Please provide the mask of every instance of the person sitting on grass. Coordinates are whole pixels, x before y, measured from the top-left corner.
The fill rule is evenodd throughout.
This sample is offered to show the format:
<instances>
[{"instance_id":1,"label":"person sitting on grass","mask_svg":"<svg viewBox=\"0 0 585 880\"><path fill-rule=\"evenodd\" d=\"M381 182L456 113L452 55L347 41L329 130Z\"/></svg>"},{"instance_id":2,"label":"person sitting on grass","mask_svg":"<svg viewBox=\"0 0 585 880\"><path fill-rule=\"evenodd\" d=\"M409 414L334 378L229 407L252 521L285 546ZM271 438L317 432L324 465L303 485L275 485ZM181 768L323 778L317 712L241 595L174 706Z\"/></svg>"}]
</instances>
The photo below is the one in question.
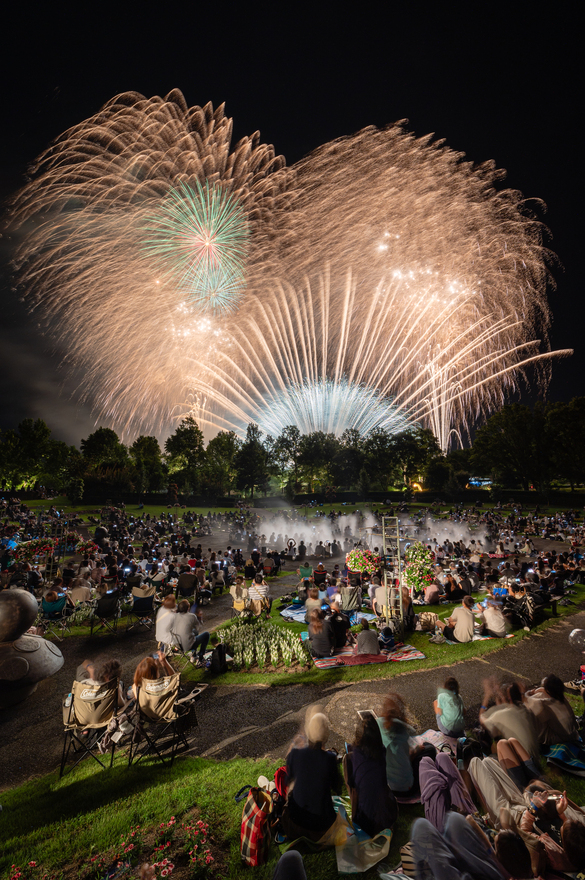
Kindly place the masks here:
<instances>
[{"instance_id":1,"label":"person sitting on grass","mask_svg":"<svg viewBox=\"0 0 585 880\"><path fill-rule=\"evenodd\" d=\"M367 654L376 655L380 653L380 648L377 631L370 628L369 621L365 618L360 618L361 630L357 637L357 645L355 651L358 654Z\"/></svg>"},{"instance_id":2,"label":"person sitting on grass","mask_svg":"<svg viewBox=\"0 0 585 880\"><path fill-rule=\"evenodd\" d=\"M463 713L464 711L463 702L459 693L459 683L452 675L445 680L443 687L439 688L437 698L433 704L438 728L445 736L457 738L463 735L465 726Z\"/></svg>"},{"instance_id":3,"label":"person sitting on grass","mask_svg":"<svg viewBox=\"0 0 585 880\"><path fill-rule=\"evenodd\" d=\"M323 748L329 738L330 728L328 718L322 713L318 712L311 717L306 726L307 746L303 748L292 748L288 754L286 768L288 779L288 799L283 821L289 841L304 836L314 841L320 840L336 821L336 814L333 806L332 793L340 794L342 783L335 755Z\"/></svg>"},{"instance_id":4,"label":"person sitting on grass","mask_svg":"<svg viewBox=\"0 0 585 880\"><path fill-rule=\"evenodd\" d=\"M335 648L341 648L345 646L351 636L351 624L348 615L342 612L338 603L334 602L331 605L331 613L328 619L334 636Z\"/></svg>"},{"instance_id":5,"label":"person sitting on grass","mask_svg":"<svg viewBox=\"0 0 585 880\"><path fill-rule=\"evenodd\" d=\"M540 687L526 692L524 696L524 703L535 719L538 739L541 745L550 746L558 743L579 742L578 723L572 708L566 698L564 684L557 676L550 674L543 679Z\"/></svg>"},{"instance_id":6,"label":"person sitting on grass","mask_svg":"<svg viewBox=\"0 0 585 880\"><path fill-rule=\"evenodd\" d=\"M306 612L304 621L309 622L310 614L313 609L321 609L322 602L319 598L319 590L317 586L313 585L309 588L307 599L305 601L305 608Z\"/></svg>"},{"instance_id":7,"label":"person sitting on grass","mask_svg":"<svg viewBox=\"0 0 585 880\"><path fill-rule=\"evenodd\" d=\"M197 665L202 666L204 662L204 656L209 639L209 633L205 631L199 632L199 625L203 622L200 610L197 614L191 613L189 601L184 599L179 602L176 613L173 618L171 631L174 643L179 645L183 653L192 652L191 662L195 663L194 654L199 646L199 654Z\"/></svg>"},{"instance_id":8,"label":"person sitting on grass","mask_svg":"<svg viewBox=\"0 0 585 880\"><path fill-rule=\"evenodd\" d=\"M442 633L447 640L462 643L467 643L473 641L474 629L474 615L472 610L474 603L472 596L463 596L462 602L461 606L455 608L448 620L448 623L438 620L435 625L442 630Z\"/></svg>"},{"instance_id":9,"label":"person sitting on grass","mask_svg":"<svg viewBox=\"0 0 585 880\"><path fill-rule=\"evenodd\" d=\"M487 636L494 638L505 638L507 635L507 623L501 609L501 602L494 598L488 597L486 600L486 607L476 615L482 623L481 634Z\"/></svg>"},{"instance_id":10,"label":"person sitting on grass","mask_svg":"<svg viewBox=\"0 0 585 880\"><path fill-rule=\"evenodd\" d=\"M382 710L382 715L377 721L386 751L386 776L389 787L394 794L404 798L414 797L420 793L419 784L419 764L423 757L436 758L436 748L429 744L411 747L410 740L416 733L407 720L407 707L402 697L397 692L390 692L385 699Z\"/></svg>"},{"instance_id":11,"label":"person sitting on grass","mask_svg":"<svg viewBox=\"0 0 585 880\"><path fill-rule=\"evenodd\" d=\"M386 752L376 719L372 714L365 714L359 721L354 741L345 760L344 767L346 782L350 793L352 809L352 821L373 837L386 829L391 829L397 820L398 810L396 801L387 784L385 769Z\"/></svg>"},{"instance_id":12,"label":"person sitting on grass","mask_svg":"<svg viewBox=\"0 0 585 880\"><path fill-rule=\"evenodd\" d=\"M156 614L155 627L155 635L160 647L163 651L172 644L173 640L172 630L173 630L174 619L176 612L176 603L175 596L172 594L166 596Z\"/></svg>"},{"instance_id":13,"label":"person sitting on grass","mask_svg":"<svg viewBox=\"0 0 585 880\"><path fill-rule=\"evenodd\" d=\"M331 627L330 621L325 619L323 613L320 608L313 608L310 614L308 632L310 649L313 657L319 659L331 656L333 653L335 644L333 631Z\"/></svg>"}]
</instances>

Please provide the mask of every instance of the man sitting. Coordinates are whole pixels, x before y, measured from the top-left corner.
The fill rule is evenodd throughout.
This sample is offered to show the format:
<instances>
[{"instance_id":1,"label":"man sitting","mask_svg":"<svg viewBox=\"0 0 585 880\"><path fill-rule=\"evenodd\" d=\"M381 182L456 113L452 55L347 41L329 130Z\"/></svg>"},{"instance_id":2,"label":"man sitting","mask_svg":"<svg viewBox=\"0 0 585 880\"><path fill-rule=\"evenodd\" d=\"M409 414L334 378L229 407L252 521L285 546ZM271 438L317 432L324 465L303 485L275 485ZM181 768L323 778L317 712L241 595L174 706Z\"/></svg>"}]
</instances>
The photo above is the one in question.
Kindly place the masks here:
<instances>
[{"instance_id":1,"label":"man sitting","mask_svg":"<svg viewBox=\"0 0 585 880\"><path fill-rule=\"evenodd\" d=\"M199 645L199 654L197 665L202 667L205 652L209 639L209 632L205 631L199 632L199 625L202 621L202 616L191 613L189 603L185 598L179 602L176 613L173 618L171 631L174 643L178 644L184 653L191 651L195 654L195 650ZM194 662L194 655L191 661Z\"/></svg>"},{"instance_id":2,"label":"man sitting","mask_svg":"<svg viewBox=\"0 0 585 880\"><path fill-rule=\"evenodd\" d=\"M360 622L363 630L357 635L357 654L371 654L376 655L380 653L380 648L378 640L377 632L369 627L369 623L365 618L361 618Z\"/></svg>"},{"instance_id":3,"label":"man sitting","mask_svg":"<svg viewBox=\"0 0 585 880\"><path fill-rule=\"evenodd\" d=\"M439 619L436 624L442 631L444 636L447 640L462 643L472 642L474 633L474 617L472 609L474 604L473 597L465 595L463 598L461 606L455 608L447 624Z\"/></svg>"}]
</instances>

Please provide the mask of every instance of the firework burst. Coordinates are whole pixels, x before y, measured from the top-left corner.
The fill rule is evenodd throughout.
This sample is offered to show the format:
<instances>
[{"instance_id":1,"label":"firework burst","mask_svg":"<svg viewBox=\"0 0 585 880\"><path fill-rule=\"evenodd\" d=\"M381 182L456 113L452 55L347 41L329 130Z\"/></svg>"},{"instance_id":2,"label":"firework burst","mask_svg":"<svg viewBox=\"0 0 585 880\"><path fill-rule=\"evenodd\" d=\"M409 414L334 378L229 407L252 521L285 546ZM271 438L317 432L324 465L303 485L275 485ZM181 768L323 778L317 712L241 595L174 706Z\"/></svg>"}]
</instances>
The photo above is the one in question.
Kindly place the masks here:
<instances>
[{"instance_id":1,"label":"firework burst","mask_svg":"<svg viewBox=\"0 0 585 880\"><path fill-rule=\"evenodd\" d=\"M190 410L210 429L229 427L242 432L252 419L275 431L286 422L341 433L349 424L361 430L420 422L432 427L444 449L478 418L502 402L529 365L536 367L537 382L547 382L549 313L546 300L549 254L543 243L544 229L519 193L501 188L502 173L491 162L476 167L431 137L417 139L399 124L381 130L369 128L320 148L289 171L257 133L230 148L232 125L221 107L188 108L180 91L161 99L129 93L113 98L99 113L66 132L36 162L30 181L11 206L11 230L18 235L16 266L30 305L41 309L53 333L66 342L84 394L94 402L99 414L128 432L141 428L167 434L174 418ZM237 332L220 318L229 309L237 320Z\"/></svg>"},{"instance_id":2,"label":"firework burst","mask_svg":"<svg viewBox=\"0 0 585 880\"><path fill-rule=\"evenodd\" d=\"M182 94L176 89L164 98L125 93L112 99L98 113L66 132L34 162L30 181L12 203L8 224L16 239L15 264L28 304L41 312L49 330L68 350L68 362L78 375L81 395L94 403L99 415L131 432L138 428L163 434L170 428L172 408L190 391L185 382L198 363L213 357L221 325L213 322L213 313L220 313L251 296L265 273L274 204L287 189L288 174L283 158L275 156L272 146L261 144L259 132L231 146L232 122L221 107L188 107Z\"/></svg>"},{"instance_id":3,"label":"firework burst","mask_svg":"<svg viewBox=\"0 0 585 880\"><path fill-rule=\"evenodd\" d=\"M227 194L219 184L211 184L206 180L203 186L196 180L194 189L184 183L170 193L146 227L145 253L155 266L160 265L159 273L187 301L194 304L200 313L210 312L216 314L235 311L245 289L245 269L248 252L248 229L245 215L234 197Z\"/></svg>"}]
</instances>

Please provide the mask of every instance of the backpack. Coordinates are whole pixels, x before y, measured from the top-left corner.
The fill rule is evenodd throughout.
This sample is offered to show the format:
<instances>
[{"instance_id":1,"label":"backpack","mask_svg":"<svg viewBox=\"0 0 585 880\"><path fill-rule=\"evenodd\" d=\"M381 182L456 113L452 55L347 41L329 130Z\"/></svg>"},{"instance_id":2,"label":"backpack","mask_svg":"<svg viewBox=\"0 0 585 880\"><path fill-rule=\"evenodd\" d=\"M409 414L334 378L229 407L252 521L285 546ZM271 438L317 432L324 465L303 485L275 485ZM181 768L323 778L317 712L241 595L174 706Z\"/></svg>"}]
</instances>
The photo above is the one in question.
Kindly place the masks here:
<instances>
[{"instance_id":1,"label":"backpack","mask_svg":"<svg viewBox=\"0 0 585 880\"><path fill-rule=\"evenodd\" d=\"M418 622L421 626L421 630L427 632L434 632L436 623L438 619L438 614L434 612L427 611L423 611L418 614Z\"/></svg>"},{"instance_id":2,"label":"backpack","mask_svg":"<svg viewBox=\"0 0 585 880\"><path fill-rule=\"evenodd\" d=\"M223 643L219 643L213 650L211 655L209 671L213 674L222 674L228 671L228 666L226 658L226 648Z\"/></svg>"}]
</instances>

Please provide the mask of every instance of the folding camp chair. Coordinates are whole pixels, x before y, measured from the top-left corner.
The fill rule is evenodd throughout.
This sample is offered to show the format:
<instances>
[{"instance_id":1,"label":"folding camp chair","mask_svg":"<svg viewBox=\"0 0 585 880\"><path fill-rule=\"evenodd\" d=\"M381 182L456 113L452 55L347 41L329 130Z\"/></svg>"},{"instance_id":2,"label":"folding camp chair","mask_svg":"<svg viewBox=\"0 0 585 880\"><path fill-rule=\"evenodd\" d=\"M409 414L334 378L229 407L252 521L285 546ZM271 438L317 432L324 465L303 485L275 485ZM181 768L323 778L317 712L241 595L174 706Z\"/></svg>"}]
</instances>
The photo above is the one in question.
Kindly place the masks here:
<instances>
[{"instance_id":1,"label":"folding camp chair","mask_svg":"<svg viewBox=\"0 0 585 880\"><path fill-rule=\"evenodd\" d=\"M71 632L68 621L67 596L60 596L56 602L48 603L43 596L41 603L41 626L43 626L45 631L45 635L53 635L58 641L62 641L65 632Z\"/></svg>"},{"instance_id":2,"label":"folding camp chair","mask_svg":"<svg viewBox=\"0 0 585 880\"><path fill-rule=\"evenodd\" d=\"M104 594L97 602L90 619L90 635L93 635L94 628L98 630L103 627L107 628L111 633L117 633L117 626L121 611L120 594L118 590Z\"/></svg>"},{"instance_id":3,"label":"folding camp chair","mask_svg":"<svg viewBox=\"0 0 585 880\"><path fill-rule=\"evenodd\" d=\"M192 727L197 726L194 704L196 698L201 692L201 688L182 698L179 698L180 672L173 675L153 680L144 679L137 689L136 712L134 719L135 726L129 750L129 765L136 763L151 754L159 758L163 763L170 757L171 765L180 745L188 749L187 733ZM145 739L141 750L139 747L141 737ZM170 748L170 756L165 754Z\"/></svg>"},{"instance_id":4,"label":"folding camp chair","mask_svg":"<svg viewBox=\"0 0 585 880\"><path fill-rule=\"evenodd\" d=\"M105 684L90 684L86 682L73 681L71 694L63 704L63 716L65 737L60 770L60 777L62 777L71 748L76 756L74 767L86 757L91 757L105 769L106 765L101 759L100 746L107 732L108 725L116 714L118 687L118 681L115 679ZM111 749L110 768L113 762L115 746L115 740L111 739ZM83 736L81 731L89 731L89 735Z\"/></svg>"},{"instance_id":5,"label":"folding camp chair","mask_svg":"<svg viewBox=\"0 0 585 880\"><path fill-rule=\"evenodd\" d=\"M126 632L136 626L142 626L149 631L155 623L154 613L154 601L156 589L154 586L148 586L134 586L132 589L132 606L127 612L127 617Z\"/></svg>"}]
</instances>

